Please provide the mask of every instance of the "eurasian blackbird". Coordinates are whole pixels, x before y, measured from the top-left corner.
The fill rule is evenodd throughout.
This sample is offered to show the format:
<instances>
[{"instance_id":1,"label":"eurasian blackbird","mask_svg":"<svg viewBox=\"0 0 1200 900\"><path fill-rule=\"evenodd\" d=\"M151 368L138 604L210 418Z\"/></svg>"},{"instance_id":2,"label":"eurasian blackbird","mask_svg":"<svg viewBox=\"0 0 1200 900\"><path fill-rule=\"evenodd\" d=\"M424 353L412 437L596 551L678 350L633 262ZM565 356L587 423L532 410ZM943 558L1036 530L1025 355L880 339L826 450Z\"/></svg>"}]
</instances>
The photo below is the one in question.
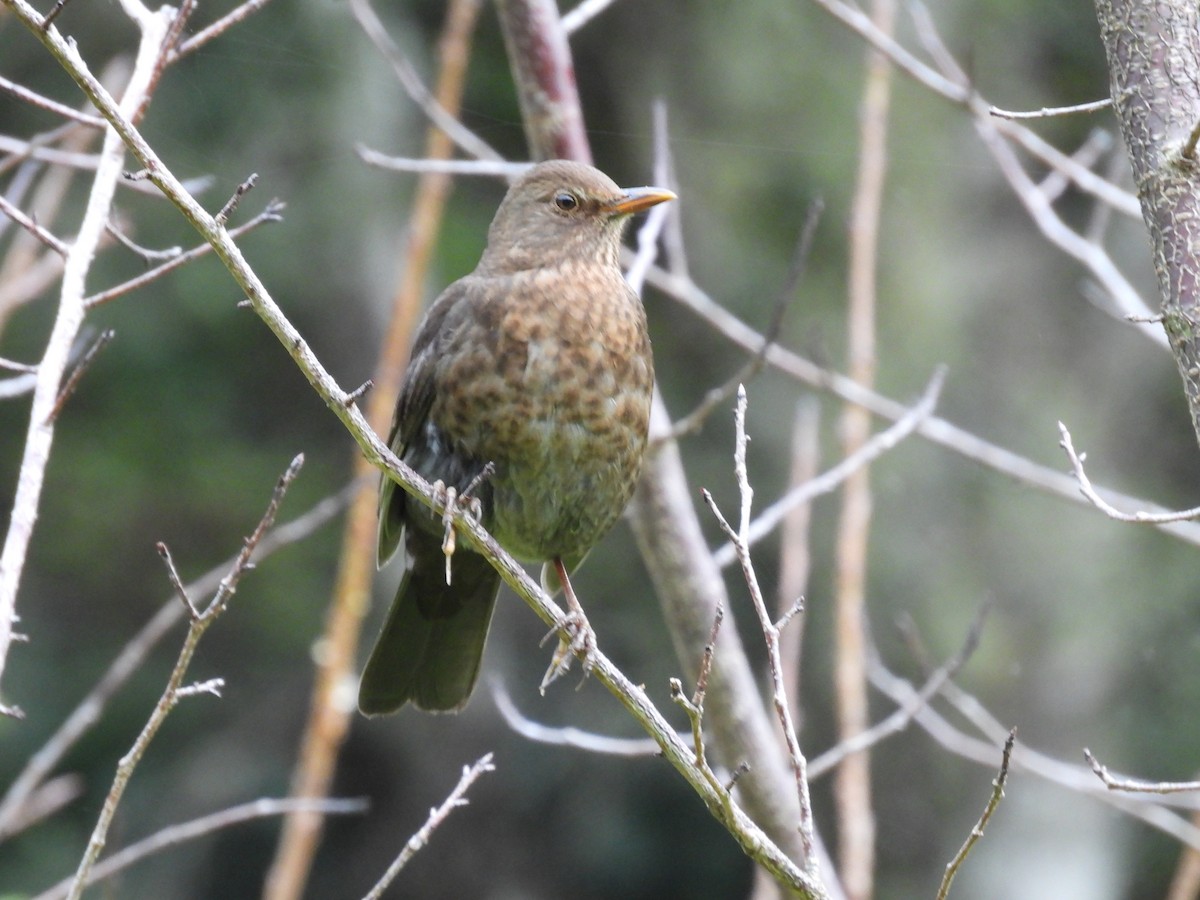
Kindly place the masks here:
<instances>
[{"instance_id":1,"label":"eurasian blackbird","mask_svg":"<svg viewBox=\"0 0 1200 900\"><path fill-rule=\"evenodd\" d=\"M587 628L566 577L621 515L639 477L645 450L654 373L644 308L624 280L619 264L620 238L629 215L675 197L669 190L648 187L623 190L599 170L559 159L534 165L510 187L490 226L487 246L474 272L451 284L433 303L418 329L388 442L401 459L453 497L467 491L482 523L507 551L522 561L544 561L542 580L551 589L565 583L569 606ZM448 558L443 518L384 478L380 489L378 551L380 566L394 554L403 535L408 567L360 682L359 707L367 716L393 712L409 701L428 711L458 711L467 703L476 680L501 578L491 565L463 541Z\"/></svg>"}]
</instances>

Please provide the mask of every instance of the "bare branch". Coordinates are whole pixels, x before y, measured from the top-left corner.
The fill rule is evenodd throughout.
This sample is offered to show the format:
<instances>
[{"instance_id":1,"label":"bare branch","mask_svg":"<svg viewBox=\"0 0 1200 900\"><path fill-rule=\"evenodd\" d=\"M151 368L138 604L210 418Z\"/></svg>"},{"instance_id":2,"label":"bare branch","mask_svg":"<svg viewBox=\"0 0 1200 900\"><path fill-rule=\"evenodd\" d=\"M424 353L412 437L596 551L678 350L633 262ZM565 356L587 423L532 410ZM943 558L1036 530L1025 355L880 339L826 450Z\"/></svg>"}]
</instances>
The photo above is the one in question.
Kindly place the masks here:
<instances>
[{"instance_id":1,"label":"bare branch","mask_svg":"<svg viewBox=\"0 0 1200 900\"><path fill-rule=\"evenodd\" d=\"M124 870L146 858L183 843L201 838L241 823L261 818L280 816L301 810L318 811L325 815L339 815L360 814L368 808L367 801L360 799L273 799L263 798L168 827L113 854L97 864L90 874L86 886L91 886ZM33 900L60 900L66 896L71 885L70 878L36 896Z\"/></svg>"},{"instance_id":2,"label":"bare branch","mask_svg":"<svg viewBox=\"0 0 1200 900\"><path fill-rule=\"evenodd\" d=\"M51 422L57 419L66 403L74 393L82 378L97 356L115 338L115 331L111 329L106 329L92 342L68 377L65 383L60 390L54 405L49 414Z\"/></svg>"},{"instance_id":3,"label":"bare branch","mask_svg":"<svg viewBox=\"0 0 1200 900\"><path fill-rule=\"evenodd\" d=\"M44 244L64 258L68 255L69 247L49 231L45 229L7 201L4 197L0 195L0 211L22 227Z\"/></svg>"},{"instance_id":4,"label":"bare branch","mask_svg":"<svg viewBox=\"0 0 1200 900\"><path fill-rule=\"evenodd\" d=\"M267 4L270 0L248 0L169 51L168 62L172 63L198 49L261 9Z\"/></svg>"},{"instance_id":5,"label":"bare branch","mask_svg":"<svg viewBox=\"0 0 1200 900\"><path fill-rule=\"evenodd\" d=\"M989 605L984 604L969 629L963 645L957 653L930 673L921 689L899 704L896 710L870 728L847 740L841 742L811 761L808 768L810 780L815 780L831 770L850 754L874 745L906 729L918 715L966 663L978 647ZM876 660L876 665L883 665Z\"/></svg>"},{"instance_id":6,"label":"bare branch","mask_svg":"<svg viewBox=\"0 0 1200 900\"><path fill-rule=\"evenodd\" d=\"M490 680L491 691L498 710L508 726L516 733L534 742L556 746L569 747L603 755L631 757L658 756L661 752L657 743L650 738L620 738L588 732L570 726L556 727L540 723L526 717L516 706L500 678L496 677Z\"/></svg>"},{"instance_id":7,"label":"bare branch","mask_svg":"<svg viewBox=\"0 0 1200 900\"><path fill-rule=\"evenodd\" d=\"M990 107L990 114L998 118L1007 119L1024 119L1047 118L1083 113L1089 113L1110 107L1112 103L1111 98L1104 98L1099 100L1087 102L1075 105L1055 108L1045 107L1031 111L1012 111L1001 109L995 106Z\"/></svg>"},{"instance_id":8,"label":"bare branch","mask_svg":"<svg viewBox=\"0 0 1200 900\"><path fill-rule=\"evenodd\" d=\"M1012 728L1009 733L1004 745L999 773L993 783L993 791L981 817L969 836L952 861L948 864L935 900L946 900L953 880L959 869L977 842L983 837L985 827L1001 801L1009 770L1011 757L1016 736L1016 728Z\"/></svg>"},{"instance_id":9,"label":"bare branch","mask_svg":"<svg viewBox=\"0 0 1200 900\"><path fill-rule=\"evenodd\" d=\"M444 131L463 150L474 158L496 162L502 160L501 155L475 134L465 127L438 102L423 83L414 67L388 33L367 0L350 0L350 9L368 37L388 62L410 98L420 107L430 121Z\"/></svg>"},{"instance_id":10,"label":"bare branch","mask_svg":"<svg viewBox=\"0 0 1200 900\"><path fill-rule=\"evenodd\" d=\"M748 539L753 490L749 482L746 465L746 451L748 440L745 425L747 399L745 389L740 388L735 409L736 444L735 449L735 473L741 498L739 524L736 532L723 516L707 491L703 492L704 499L723 530L733 543L742 566L743 573L767 648L775 711L783 731L796 783L800 814L799 828L804 849L804 861L808 875L819 882L820 876L808 784L807 763L800 747L788 701L779 649L779 628L770 617L750 556Z\"/></svg>"},{"instance_id":11,"label":"bare branch","mask_svg":"<svg viewBox=\"0 0 1200 900\"><path fill-rule=\"evenodd\" d=\"M520 109L530 155L536 160L560 158L592 163L591 147L584 125L574 66L567 35L561 24L556 0L496 0L496 9Z\"/></svg>"},{"instance_id":12,"label":"bare branch","mask_svg":"<svg viewBox=\"0 0 1200 900\"><path fill-rule=\"evenodd\" d=\"M578 30L613 4L616 0L583 0L579 4L563 15L561 21L563 30L569 35Z\"/></svg>"},{"instance_id":13,"label":"bare branch","mask_svg":"<svg viewBox=\"0 0 1200 900\"><path fill-rule=\"evenodd\" d=\"M1103 499L1093 486L1085 471L1083 463L1085 455L1081 455L1076 452L1069 432L1063 423L1059 421L1060 443L1070 462L1081 493L1089 502L1109 517L1121 522L1159 525L1177 522L1194 520L1200 517L1200 507L1174 512L1157 512L1139 511L1132 513L1122 512Z\"/></svg>"},{"instance_id":14,"label":"bare branch","mask_svg":"<svg viewBox=\"0 0 1200 900\"><path fill-rule=\"evenodd\" d=\"M1102 247L1091 242L1069 227L1055 211L1048 197L1042 193L1024 170L1009 144L999 139L999 132L986 120L976 119L977 130L1005 178L1043 236L1069 256L1080 262L1103 287L1115 303L1119 315L1145 316L1150 314L1150 308ZM1167 336L1162 328L1139 326L1139 331L1161 346L1168 346Z\"/></svg>"},{"instance_id":15,"label":"bare branch","mask_svg":"<svg viewBox=\"0 0 1200 900\"><path fill-rule=\"evenodd\" d=\"M523 162L510 162L500 159L468 160L397 157L384 154L359 144L355 150L365 163L382 169L422 174L426 173L500 177L511 181L528 169L531 163Z\"/></svg>"},{"instance_id":16,"label":"bare branch","mask_svg":"<svg viewBox=\"0 0 1200 900\"><path fill-rule=\"evenodd\" d=\"M1153 804L1139 797L1110 792L1097 782L1094 774L1088 767L1070 764L1022 745L1014 750L1013 766L1066 789L1096 798L1192 847L1200 848L1200 829L1164 806ZM947 681L941 692L984 738L965 733L930 706L920 708L914 721L942 747L957 755L987 766L994 764L994 746L1004 740L1007 731L976 699L957 688L953 681ZM912 684L889 671L882 663L877 653L873 656L870 672L873 685L897 703L909 702L916 692ZM1177 803L1190 809L1200 808L1200 801Z\"/></svg>"},{"instance_id":17,"label":"bare branch","mask_svg":"<svg viewBox=\"0 0 1200 900\"><path fill-rule=\"evenodd\" d=\"M102 127L106 124L103 117L81 112L35 92L28 88L0 76L0 90L7 92L30 104L85 125L92 127Z\"/></svg>"},{"instance_id":18,"label":"bare branch","mask_svg":"<svg viewBox=\"0 0 1200 900\"><path fill-rule=\"evenodd\" d=\"M213 251L212 244L203 243L191 249L174 256L166 262L136 277L113 287L84 298L84 305L89 310L147 285L157 280L178 268ZM230 237L235 239L265 223L282 221L282 214L285 204L278 200L272 200L263 211L252 219L228 232Z\"/></svg>"},{"instance_id":19,"label":"bare branch","mask_svg":"<svg viewBox=\"0 0 1200 900\"><path fill-rule=\"evenodd\" d=\"M1200 781L1180 782L1153 782L1139 779L1119 778L1111 774L1107 767L1101 764L1088 748L1084 748L1083 755L1097 776L1109 790L1135 793L1166 794L1192 792L1200 791Z\"/></svg>"},{"instance_id":20,"label":"bare branch","mask_svg":"<svg viewBox=\"0 0 1200 900\"><path fill-rule=\"evenodd\" d=\"M364 900L377 900L414 855L427 845L433 833L445 820L454 809L467 804L466 792L481 775L495 770L492 760L492 753L487 753L470 767L465 767L458 783L442 804L431 812L426 822L409 840L399 855L372 889L365 895Z\"/></svg>"}]
</instances>

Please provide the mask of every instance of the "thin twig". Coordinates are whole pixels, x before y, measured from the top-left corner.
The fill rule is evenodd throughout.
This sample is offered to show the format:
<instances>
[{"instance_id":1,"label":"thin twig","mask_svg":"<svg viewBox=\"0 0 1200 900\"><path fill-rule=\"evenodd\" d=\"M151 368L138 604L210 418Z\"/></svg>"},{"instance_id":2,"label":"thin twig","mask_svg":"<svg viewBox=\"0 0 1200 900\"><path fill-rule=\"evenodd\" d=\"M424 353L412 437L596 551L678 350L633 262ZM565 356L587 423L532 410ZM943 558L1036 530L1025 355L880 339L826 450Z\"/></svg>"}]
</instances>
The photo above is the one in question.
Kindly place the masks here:
<instances>
[{"instance_id":1,"label":"thin twig","mask_svg":"<svg viewBox=\"0 0 1200 900\"><path fill-rule=\"evenodd\" d=\"M804 850L804 864L808 875L816 882L820 877L807 775L807 762L801 750L787 697L787 687L784 681L779 653L779 626L770 617L750 556L748 539L753 493L747 473L746 456L748 437L745 426L747 399L745 389L740 387L735 410L735 474L741 499L739 525L736 531L724 517L708 492L703 491L703 497L722 529L734 544L755 611L759 619L767 650L775 711L783 731L795 779L800 813L799 829Z\"/></svg>"},{"instance_id":2,"label":"thin twig","mask_svg":"<svg viewBox=\"0 0 1200 900\"><path fill-rule=\"evenodd\" d=\"M1200 791L1200 781L1180 782L1153 782L1139 779L1121 778L1112 775L1106 766L1102 765L1089 749L1084 748L1083 755L1097 776L1109 790L1134 793L1163 794L1183 793Z\"/></svg>"},{"instance_id":3,"label":"thin twig","mask_svg":"<svg viewBox=\"0 0 1200 900\"><path fill-rule=\"evenodd\" d=\"M0 367L12 371L28 374L36 374L38 365L21 363L1 357L0 358Z\"/></svg>"},{"instance_id":4,"label":"thin twig","mask_svg":"<svg viewBox=\"0 0 1200 900\"><path fill-rule=\"evenodd\" d=\"M675 440L698 431L713 411L735 395L739 387L753 380L765 365L767 353L776 342L781 331L785 314L793 301L807 264L817 226L824 207L823 201L819 199L810 204L792 259L784 285L779 294L768 326L763 335L763 342L759 350L725 383L708 391L702 400L692 411L674 422L671 432L655 437L655 444L664 440Z\"/></svg>"},{"instance_id":5,"label":"thin twig","mask_svg":"<svg viewBox=\"0 0 1200 900\"><path fill-rule=\"evenodd\" d=\"M569 35L578 30L613 4L616 0L584 0L562 16L561 23L564 31Z\"/></svg>"},{"instance_id":6,"label":"thin twig","mask_svg":"<svg viewBox=\"0 0 1200 900\"><path fill-rule=\"evenodd\" d=\"M1139 511L1132 513L1124 513L1103 499L1093 486L1084 468L1084 455L1078 454L1073 445L1070 433L1063 423L1059 421L1060 444L1067 456L1078 484L1080 493L1093 505L1109 517L1118 521L1130 523L1159 525L1169 523L1194 520L1200 517L1200 507L1170 512L1157 512Z\"/></svg>"},{"instance_id":7,"label":"thin twig","mask_svg":"<svg viewBox=\"0 0 1200 900\"><path fill-rule=\"evenodd\" d=\"M905 702L898 705L896 710L870 728L832 747L810 762L808 768L810 781L814 781L839 764L846 756L875 745L907 728L920 712L962 668L974 653L979 644L989 604L984 604L973 622L959 651L940 666L929 673L923 686Z\"/></svg>"},{"instance_id":8,"label":"thin twig","mask_svg":"<svg viewBox=\"0 0 1200 900\"><path fill-rule=\"evenodd\" d=\"M360 814L366 811L369 805L364 799L284 799L264 798L235 806L188 821L167 827L107 857L93 868L86 884L90 886L110 877L146 858L183 843L201 838L241 823L258 819L285 815L300 810L318 811L325 815L339 815ZM66 896L71 884L70 878L35 896L32 900L59 900Z\"/></svg>"},{"instance_id":9,"label":"thin twig","mask_svg":"<svg viewBox=\"0 0 1200 900\"><path fill-rule=\"evenodd\" d=\"M172 63L198 49L261 9L267 4L270 0L248 0L172 49L167 60Z\"/></svg>"},{"instance_id":10,"label":"thin twig","mask_svg":"<svg viewBox=\"0 0 1200 900\"><path fill-rule=\"evenodd\" d=\"M66 6L69 0L55 0L55 3L43 18L39 26L43 30L49 29L53 22Z\"/></svg>"},{"instance_id":11,"label":"thin twig","mask_svg":"<svg viewBox=\"0 0 1200 900\"><path fill-rule=\"evenodd\" d=\"M1011 120L1022 119L1048 118L1083 113L1089 113L1110 107L1112 103L1111 98L1104 98L1099 100L1063 107L1043 107L1037 110L1027 111L1008 111L992 105L989 109L990 114L998 118Z\"/></svg>"},{"instance_id":12,"label":"thin twig","mask_svg":"<svg viewBox=\"0 0 1200 900\"><path fill-rule=\"evenodd\" d=\"M54 405L49 414L49 418L51 422L56 420L67 402L75 392L82 378L95 360L98 355L115 338L115 331L111 329L106 329L92 342L72 371L59 392Z\"/></svg>"},{"instance_id":13,"label":"thin twig","mask_svg":"<svg viewBox=\"0 0 1200 900\"><path fill-rule=\"evenodd\" d=\"M356 152L365 163L386 170L424 174L429 173L436 174L499 177L511 181L523 174L532 164L527 162L510 162L503 160L481 160L437 159L390 156L362 145L356 145Z\"/></svg>"},{"instance_id":14,"label":"thin twig","mask_svg":"<svg viewBox=\"0 0 1200 900\"><path fill-rule=\"evenodd\" d=\"M569 726L553 727L530 719L519 710L499 677L493 677L489 682L493 698L501 715L510 729L528 740L548 745L575 748L598 754L626 757L640 757L662 755L659 746L652 738L622 738L588 732Z\"/></svg>"},{"instance_id":15,"label":"thin twig","mask_svg":"<svg viewBox=\"0 0 1200 900\"><path fill-rule=\"evenodd\" d=\"M350 9L368 37L392 67L403 88L431 122L441 129L463 150L472 157L483 160L502 161L501 155L444 108L430 92L407 57L387 32L368 0L350 0Z\"/></svg>"},{"instance_id":16,"label":"thin twig","mask_svg":"<svg viewBox=\"0 0 1200 900\"><path fill-rule=\"evenodd\" d=\"M100 162L100 155L73 151L51 146L45 146L37 139L24 141L0 134L0 153L9 154L0 161L0 173L25 160L33 160L67 168L95 172ZM119 186L135 192L161 199L163 194L153 185L125 178L120 181ZM213 180L212 176L201 176L181 181L184 188L192 194L202 193L212 186ZM75 126L63 126L63 132Z\"/></svg>"},{"instance_id":17,"label":"thin twig","mask_svg":"<svg viewBox=\"0 0 1200 900\"><path fill-rule=\"evenodd\" d=\"M1114 140L1111 133L1100 128L1092 130L1080 146L1069 157L1078 164L1089 168L1111 149ZM1049 201L1053 202L1063 195L1071 184L1069 177L1059 169L1052 169L1036 187ZM1094 225L1088 228L1088 239L1099 245L1101 234ZM1106 216L1111 215L1112 206L1101 202L1095 202L1096 211L1103 211Z\"/></svg>"},{"instance_id":18,"label":"thin twig","mask_svg":"<svg viewBox=\"0 0 1200 900\"><path fill-rule=\"evenodd\" d=\"M377 900L414 855L428 843L434 832L445 820L454 809L467 805L466 792L481 775L496 770L489 752L470 767L465 767L458 783L440 806L432 810L424 825L410 838L401 852L373 888L365 895L364 900Z\"/></svg>"},{"instance_id":19,"label":"thin twig","mask_svg":"<svg viewBox=\"0 0 1200 900\"><path fill-rule=\"evenodd\" d=\"M202 243L177 255L168 261L135 277L113 287L89 296L84 301L85 308L90 309L132 292L153 282L182 266L213 251L212 244ZM275 199L270 202L263 211L252 219L234 229L229 230L230 237L235 239L265 223L282 221L282 212L286 205L282 201Z\"/></svg>"},{"instance_id":20,"label":"thin twig","mask_svg":"<svg viewBox=\"0 0 1200 900\"><path fill-rule=\"evenodd\" d=\"M31 234L41 242L64 258L68 256L69 246L20 210L8 202L4 197L0 195L0 211Z\"/></svg>"},{"instance_id":21,"label":"thin twig","mask_svg":"<svg viewBox=\"0 0 1200 900\"><path fill-rule=\"evenodd\" d=\"M1004 795L1003 791L1007 780L1012 752L1016 736L1016 728L1012 728L1004 745L999 773L993 783L993 790L983 813L964 844L947 867L935 900L944 900L948 895L952 881L963 863L976 844L983 836L986 825L997 808Z\"/></svg>"},{"instance_id":22,"label":"thin twig","mask_svg":"<svg viewBox=\"0 0 1200 900\"><path fill-rule=\"evenodd\" d=\"M0 89L30 104L85 125L92 127L103 127L106 123L102 117L82 112L37 93L22 85L18 84L0 76Z\"/></svg>"},{"instance_id":23,"label":"thin twig","mask_svg":"<svg viewBox=\"0 0 1200 900\"><path fill-rule=\"evenodd\" d=\"M187 589L184 585L175 565L170 551L166 543L161 541L156 544L156 549L167 570L168 579L176 593L177 597L182 603L189 621L194 622L200 618L200 614L192 600Z\"/></svg>"},{"instance_id":24,"label":"thin twig","mask_svg":"<svg viewBox=\"0 0 1200 900\"><path fill-rule=\"evenodd\" d=\"M148 262L159 262L176 258L183 252L181 247L175 246L157 250L143 247L135 242L116 225L110 221L106 226L107 233L117 240L120 244L133 252Z\"/></svg>"},{"instance_id":25,"label":"thin twig","mask_svg":"<svg viewBox=\"0 0 1200 900\"><path fill-rule=\"evenodd\" d=\"M251 173L243 182L239 184L235 191L214 217L215 222L223 228L228 219L236 210L241 200L257 183L258 177L257 173Z\"/></svg>"},{"instance_id":26,"label":"thin twig","mask_svg":"<svg viewBox=\"0 0 1200 900\"><path fill-rule=\"evenodd\" d=\"M718 637L725 615L724 605L719 603L714 614L708 640L704 647L696 681L696 689L693 696L693 703L702 708L708 689L708 684L712 669Z\"/></svg>"}]
</instances>

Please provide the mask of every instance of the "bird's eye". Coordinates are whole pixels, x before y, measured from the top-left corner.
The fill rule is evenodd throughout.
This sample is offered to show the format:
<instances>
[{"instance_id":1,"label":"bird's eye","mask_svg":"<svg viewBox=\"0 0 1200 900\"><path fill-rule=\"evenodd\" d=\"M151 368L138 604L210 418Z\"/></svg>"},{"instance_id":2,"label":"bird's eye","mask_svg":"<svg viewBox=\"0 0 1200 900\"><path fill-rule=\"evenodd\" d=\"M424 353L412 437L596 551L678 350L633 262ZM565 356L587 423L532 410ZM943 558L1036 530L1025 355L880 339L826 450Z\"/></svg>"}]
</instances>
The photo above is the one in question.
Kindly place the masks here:
<instances>
[{"instance_id":1,"label":"bird's eye","mask_svg":"<svg viewBox=\"0 0 1200 900\"><path fill-rule=\"evenodd\" d=\"M554 204L558 210L565 212L570 212L576 209L579 205L579 199L573 194L567 191L561 191L556 193L553 199Z\"/></svg>"}]
</instances>

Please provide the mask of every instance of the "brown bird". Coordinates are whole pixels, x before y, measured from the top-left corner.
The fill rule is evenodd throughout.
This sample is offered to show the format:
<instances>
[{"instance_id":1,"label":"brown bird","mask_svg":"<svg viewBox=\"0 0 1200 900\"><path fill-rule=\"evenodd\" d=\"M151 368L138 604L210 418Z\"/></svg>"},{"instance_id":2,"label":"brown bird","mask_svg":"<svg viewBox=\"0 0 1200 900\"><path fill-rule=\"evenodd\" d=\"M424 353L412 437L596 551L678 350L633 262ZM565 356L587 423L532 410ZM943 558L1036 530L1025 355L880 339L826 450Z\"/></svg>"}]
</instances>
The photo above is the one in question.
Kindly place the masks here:
<instances>
[{"instance_id":1,"label":"brown bird","mask_svg":"<svg viewBox=\"0 0 1200 900\"><path fill-rule=\"evenodd\" d=\"M510 187L489 229L488 244L474 272L450 285L434 302L418 329L388 442L397 455L428 480L440 483L450 497L468 492L484 526L516 559L544 562L542 581L549 589L564 585L576 626L588 628L566 578L621 515L642 469L654 375L644 309L618 267L621 236L629 215L674 198L672 191L648 187L623 190L596 168L563 160L536 164ZM476 681L500 579L493 567L463 542L447 557L443 519L384 477L380 490L378 556L381 566L404 540L408 567L360 682L359 707L367 716L392 712L409 702L429 711L458 711L467 703Z\"/></svg>"}]
</instances>

